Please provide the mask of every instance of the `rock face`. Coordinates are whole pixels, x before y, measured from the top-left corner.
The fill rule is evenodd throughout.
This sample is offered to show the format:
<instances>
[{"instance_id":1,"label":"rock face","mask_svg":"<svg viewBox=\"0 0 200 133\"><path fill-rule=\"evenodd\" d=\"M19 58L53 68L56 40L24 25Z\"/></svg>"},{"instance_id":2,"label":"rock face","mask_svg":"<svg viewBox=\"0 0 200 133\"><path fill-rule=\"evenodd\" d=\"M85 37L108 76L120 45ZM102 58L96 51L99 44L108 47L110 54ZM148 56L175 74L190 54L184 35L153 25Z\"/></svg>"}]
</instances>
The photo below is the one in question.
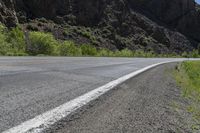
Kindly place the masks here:
<instances>
[{"instance_id":1,"label":"rock face","mask_svg":"<svg viewBox=\"0 0 200 133\"><path fill-rule=\"evenodd\" d=\"M169 53L174 52L179 53L185 51L189 51L196 47L200 40L200 11L195 7L198 7L194 1L195 0L56 0L8 0L4 2L0 0L0 21L9 25L7 26L12 26L17 23L17 17L20 23L29 23L29 21L39 18L45 18L48 20L52 20L56 23L62 25L61 30L66 33L62 36L58 36L58 38L65 39L73 39L77 41L84 41L92 43L98 47L105 47L115 49L125 49L123 48L136 49L153 50L159 53ZM65 24L69 28L68 31L73 28L73 33L64 31L66 28ZM55 31L55 29L51 29L51 31Z\"/></svg>"},{"instance_id":2,"label":"rock face","mask_svg":"<svg viewBox=\"0 0 200 133\"><path fill-rule=\"evenodd\" d=\"M16 7L18 11L20 11L24 12L27 16L27 17L32 18L44 17L48 19L53 19L61 14L63 15L67 15L68 13L67 8L69 4L67 0L57 0L59 1L51 0L16 0Z\"/></svg>"},{"instance_id":3,"label":"rock face","mask_svg":"<svg viewBox=\"0 0 200 133\"><path fill-rule=\"evenodd\" d=\"M92 0L86 0L82 1L78 0L57 0L59 1L51 0L16 0L16 4L18 9L18 11L24 11L25 14L30 18L38 18L43 17L49 19L55 20L56 22L57 17L62 17L63 19L63 21L67 21L70 14L76 16L78 25L79 24L91 25L93 24L97 21L99 20L99 15L103 12L103 8L102 6L106 3L101 0L94 1Z\"/></svg>"},{"instance_id":4,"label":"rock face","mask_svg":"<svg viewBox=\"0 0 200 133\"><path fill-rule=\"evenodd\" d=\"M144 11L148 12L155 17L158 21L162 21L164 23L168 26L172 27L179 30L180 32L185 34L198 41L200 41L200 12L196 10L196 6L200 6L193 1L195 0L142 0L142 2L137 2L141 0L130 0L130 2L133 8L138 8L138 7Z\"/></svg>"},{"instance_id":5,"label":"rock face","mask_svg":"<svg viewBox=\"0 0 200 133\"><path fill-rule=\"evenodd\" d=\"M14 8L14 4L12 0L7 0L3 1L5 0L0 0L0 20L1 22L6 24L7 26L11 27L16 26L17 21L18 23L16 16L15 10Z\"/></svg>"}]
</instances>

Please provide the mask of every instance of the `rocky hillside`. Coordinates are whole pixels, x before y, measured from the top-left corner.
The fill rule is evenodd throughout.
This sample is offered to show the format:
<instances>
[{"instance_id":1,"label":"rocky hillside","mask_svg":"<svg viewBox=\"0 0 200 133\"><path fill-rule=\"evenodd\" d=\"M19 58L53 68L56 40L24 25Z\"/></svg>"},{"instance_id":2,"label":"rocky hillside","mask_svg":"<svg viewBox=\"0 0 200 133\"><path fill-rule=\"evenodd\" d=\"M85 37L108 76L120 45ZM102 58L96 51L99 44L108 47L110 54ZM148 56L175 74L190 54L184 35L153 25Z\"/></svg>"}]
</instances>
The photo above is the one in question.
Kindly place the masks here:
<instances>
[{"instance_id":1,"label":"rocky hillside","mask_svg":"<svg viewBox=\"0 0 200 133\"><path fill-rule=\"evenodd\" d=\"M12 0L8 0L4 1L5 0L0 0L0 21L8 26L16 26L16 23L18 23L15 10L14 8L14 4Z\"/></svg>"},{"instance_id":2,"label":"rocky hillside","mask_svg":"<svg viewBox=\"0 0 200 133\"><path fill-rule=\"evenodd\" d=\"M89 43L94 45L97 47L103 47L115 50L116 49L120 49L128 48L133 50L138 49L142 49L148 51L154 51L158 53L180 53L184 51L191 51L192 49L197 47L200 41L200 12L197 4L192 0L83 0L26 0L0 0L0 21L4 23L9 27L14 26L19 23L23 26L25 30L37 30L51 32L55 35L56 38L64 40L67 39L71 39L80 44L85 43Z\"/></svg>"}]
</instances>

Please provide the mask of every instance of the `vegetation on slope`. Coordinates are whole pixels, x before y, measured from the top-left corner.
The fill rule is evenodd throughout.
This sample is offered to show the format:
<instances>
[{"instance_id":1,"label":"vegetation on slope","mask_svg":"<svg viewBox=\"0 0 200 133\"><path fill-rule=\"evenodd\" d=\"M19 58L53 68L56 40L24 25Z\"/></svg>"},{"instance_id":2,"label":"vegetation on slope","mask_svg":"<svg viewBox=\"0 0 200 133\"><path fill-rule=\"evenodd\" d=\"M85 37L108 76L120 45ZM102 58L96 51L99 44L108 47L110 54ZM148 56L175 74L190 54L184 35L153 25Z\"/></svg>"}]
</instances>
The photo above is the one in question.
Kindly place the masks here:
<instances>
[{"instance_id":1,"label":"vegetation on slope","mask_svg":"<svg viewBox=\"0 0 200 133\"><path fill-rule=\"evenodd\" d=\"M200 51L194 51L190 53L183 53L182 55L172 54L157 54L152 51L135 50L133 51L128 49L116 50L112 51L104 48L98 48L93 45L87 44L76 44L74 41L68 40L63 41L55 39L55 38L51 33L45 32L33 31L25 33L23 31L19 26L15 28L9 29L4 26L5 25L0 24L0 55L13 56L20 56L31 55L35 56L39 55L58 56L87 56L108 57L199 57L199 55Z\"/></svg>"},{"instance_id":2,"label":"vegetation on slope","mask_svg":"<svg viewBox=\"0 0 200 133\"><path fill-rule=\"evenodd\" d=\"M186 98L191 101L189 107L187 107L187 110L192 113L195 121L196 125L193 126L194 129L200 129L200 93L200 61L188 61L180 64L177 68L175 74L176 79L179 85L183 88L182 95Z\"/></svg>"},{"instance_id":3,"label":"vegetation on slope","mask_svg":"<svg viewBox=\"0 0 200 133\"><path fill-rule=\"evenodd\" d=\"M86 43L98 47L114 50L121 50L125 49L136 50L153 51L158 54L166 54L175 53L180 54L185 51L189 52L196 48L200 42L200 23L198 5L195 6L194 0L171 0L166 2L166 0L111 0L107 1L97 0L78 1L74 0L69 1L65 0L56 1L54 0L1 0L0 13L0 22L4 23L8 27L14 27L19 24L25 29L29 31L43 31L50 32L58 39L63 40L67 40L69 39L79 43Z\"/></svg>"}]
</instances>

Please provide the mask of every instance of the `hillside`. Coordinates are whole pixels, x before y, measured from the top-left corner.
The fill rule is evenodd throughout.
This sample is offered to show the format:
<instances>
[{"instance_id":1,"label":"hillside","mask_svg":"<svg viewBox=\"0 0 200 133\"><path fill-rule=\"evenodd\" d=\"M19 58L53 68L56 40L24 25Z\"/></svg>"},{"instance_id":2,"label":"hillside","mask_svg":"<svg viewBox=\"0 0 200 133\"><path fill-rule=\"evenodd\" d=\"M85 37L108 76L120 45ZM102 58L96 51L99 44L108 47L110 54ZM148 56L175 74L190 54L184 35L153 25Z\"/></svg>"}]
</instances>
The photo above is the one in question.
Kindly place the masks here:
<instances>
[{"instance_id":1,"label":"hillside","mask_svg":"<svg viewBox=\"0 0 200 133\"><path fill-rule=\"evenodd\" d=\"M101 48L107 48L113 50L121 50L127 48L133 50L142 49L146 51L154 51L157 53L181 53L185 51L190 51L198 47L200 40L200 12L197 4L192 0L94 0L83 0L85 1L77 0L30 0L0 0L0 21L10 27L16 26L18 22L23 27L24 31L39 31L52 32L57 39L66 40L73 40L79 44L88 43Z\"/></svg>"}]
</instances>

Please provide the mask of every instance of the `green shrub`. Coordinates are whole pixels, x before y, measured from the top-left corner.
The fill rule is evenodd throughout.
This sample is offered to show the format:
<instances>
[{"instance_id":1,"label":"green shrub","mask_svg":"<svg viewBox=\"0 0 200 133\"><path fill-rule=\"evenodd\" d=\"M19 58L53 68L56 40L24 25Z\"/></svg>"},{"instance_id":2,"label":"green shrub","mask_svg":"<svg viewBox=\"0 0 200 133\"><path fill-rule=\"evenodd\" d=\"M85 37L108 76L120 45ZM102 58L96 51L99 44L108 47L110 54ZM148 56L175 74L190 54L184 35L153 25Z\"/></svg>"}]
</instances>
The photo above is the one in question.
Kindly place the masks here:
<instances>
[{"instance_id":1,"label":"green shrub","mask_svg":"<svg viewBox=\"0 0 200 133\"><path fill-rule=\"evenodd\" d=\"M23 31L18 27L12 29L11 30L8 34L8 38L7 39L10 44L11 44L11 48L14 53L25 53L26 48L25 37Z\"/></svg>"},{"instance_id":2,"label":"green shrub","mask_svg":"<svg viewBox=\"0 0 200 133\"><path fill-rule=\"evenodd\" d=\"M56 41L52 34L48 33L38 32L30 32L29 38L30 42L30 48L28 48L28 53L31 55L37 55L41 54L46 55L57 55L58 41Z\"/></svg>"},{"instance_id":3,"label":"green shrub","mask_svg":"<svg viewBox=\"0 0 200 133\"><path fill-rule=\"evenodd\" d=\"M88 44L83 44L82 46L81 44L81 48L80 46L82 53L82 55L87 56L97 56L98 53L96 48L95 47Z\"/></svg>"},{"instance_id":4,"label":"green shrub","mask_svg":"<svg viewBox=\"0 0 200 133\"><path fill-rule=\"evenodd\" d=\"M43 23L48 23L48 20L43 17L41 18L40 18L37 20Z\"/></svg>"},{"instance_id":5,"label":"green shrub","mask_svg":"<svg viewBox=\"0 0 200 133\"><path fill-rule=\"evenodd\" d=\"M182 57L187 58L189 57L189 54L187 52L183 52L181 55Z\"/></svg>"},{"instance_id":6,"label":"green shrub","mask_svg":"<svg viewBox=\"0 0 200 133\"><path fill-rule=\"evenodd\" d=\"M4 27L1 23L0 25L0 55L6 55L11 49L11 44L7 42L7 35L5 25Z\"/></svg>"},{"instance_id":7,"label":"green shrub","mask_svg":"<svg viewBox=\"0 0 200 133\"><path fill-rule=\"evenodd\" d=\"M124 50L118 51L115 52L115 56L122 57L133 57L133 52L131 50L127 49L122 49Z\"/></svg>"},{"instance_id":8,"label":"green shrub","mask_svg":"<svg viewBox=\"0 0 200 133\"><path fill-rule=\"evenodd\" d=\"M96 43L97 39L96 37L92 32L90 28L85 28L79 27L74 31L76 32L84 37L88 38L89 40L95 43Z\"/></svg>"},{"instance_id":9,"label":"green shrub","mask_svg":"<svg viewBox=\"0 0 200 133\"><path fill-rule=\"evenodd\" d=\"M198 50L193 50L190 54L191 59L192 58L196 58L200 57L199 52L198 54Z\"/></svg>"},{"instance_id":10,"label":"green shrub","mask_svg":"<svg viewBox=\"0 0 200 133\"><path fill-rule=\"evenodd\" d=\"M24 34L22 30L19 27L13 28L10 30L7 29L4 25L0 24L0 55L17 56L28 55L25 52L26 47Z\"/></svg>"},{"instance_id":11,"label":"green shrub","mask_svg":"<svg viewBox=\"0 0 200 133\"><path fill-rule=\"evenodd\" d=\"M148 51L147 53L146 51L145 57L156 57L156 54L152 51ZM158 55L158 57L159 57L159 56Z\"/></svg>"},{"instance_id":12,"label":"green shrub","mask_svg":"<svg viewBox=\"0 0 200 133\"><path fill-rule=\"evenodd\" d=\"M102 57L109 57L109 53L110 51L106 49L102 49L98 50L97 56Z\"/></svg>"},{"instance_id":13,"label":"green shrub","mask_svg":"<svg viewBox=\"0 0 200 133\"><path fill-rule=\"evenodd\" d=\"M26 28L31 31L38 31L39 30L38 27L34 26L36 25L28 24Z\"/></svg>"},{"instance_id":14,"label":"green shrub","mask_svg":"<svg viewBox=\"0 0 200 133\"><path fill-rule=\"evenodd\" d=\"M145 57L145 52L142 50L137 50L135 51L134 52L134 56L137 57Z\"/></svg>"},{"instance_id":15,"label":"green shrub","mask_svg":"<svg viewBox=\"0 0 200 133\"><path fill-rule=\"evenodd\" d=\"M60 45L60 55L63 56L81 56L82 54L81 49L75 45L76 44L72 41L64 41L63 44Z\"/></svg>"}]
</instances>

